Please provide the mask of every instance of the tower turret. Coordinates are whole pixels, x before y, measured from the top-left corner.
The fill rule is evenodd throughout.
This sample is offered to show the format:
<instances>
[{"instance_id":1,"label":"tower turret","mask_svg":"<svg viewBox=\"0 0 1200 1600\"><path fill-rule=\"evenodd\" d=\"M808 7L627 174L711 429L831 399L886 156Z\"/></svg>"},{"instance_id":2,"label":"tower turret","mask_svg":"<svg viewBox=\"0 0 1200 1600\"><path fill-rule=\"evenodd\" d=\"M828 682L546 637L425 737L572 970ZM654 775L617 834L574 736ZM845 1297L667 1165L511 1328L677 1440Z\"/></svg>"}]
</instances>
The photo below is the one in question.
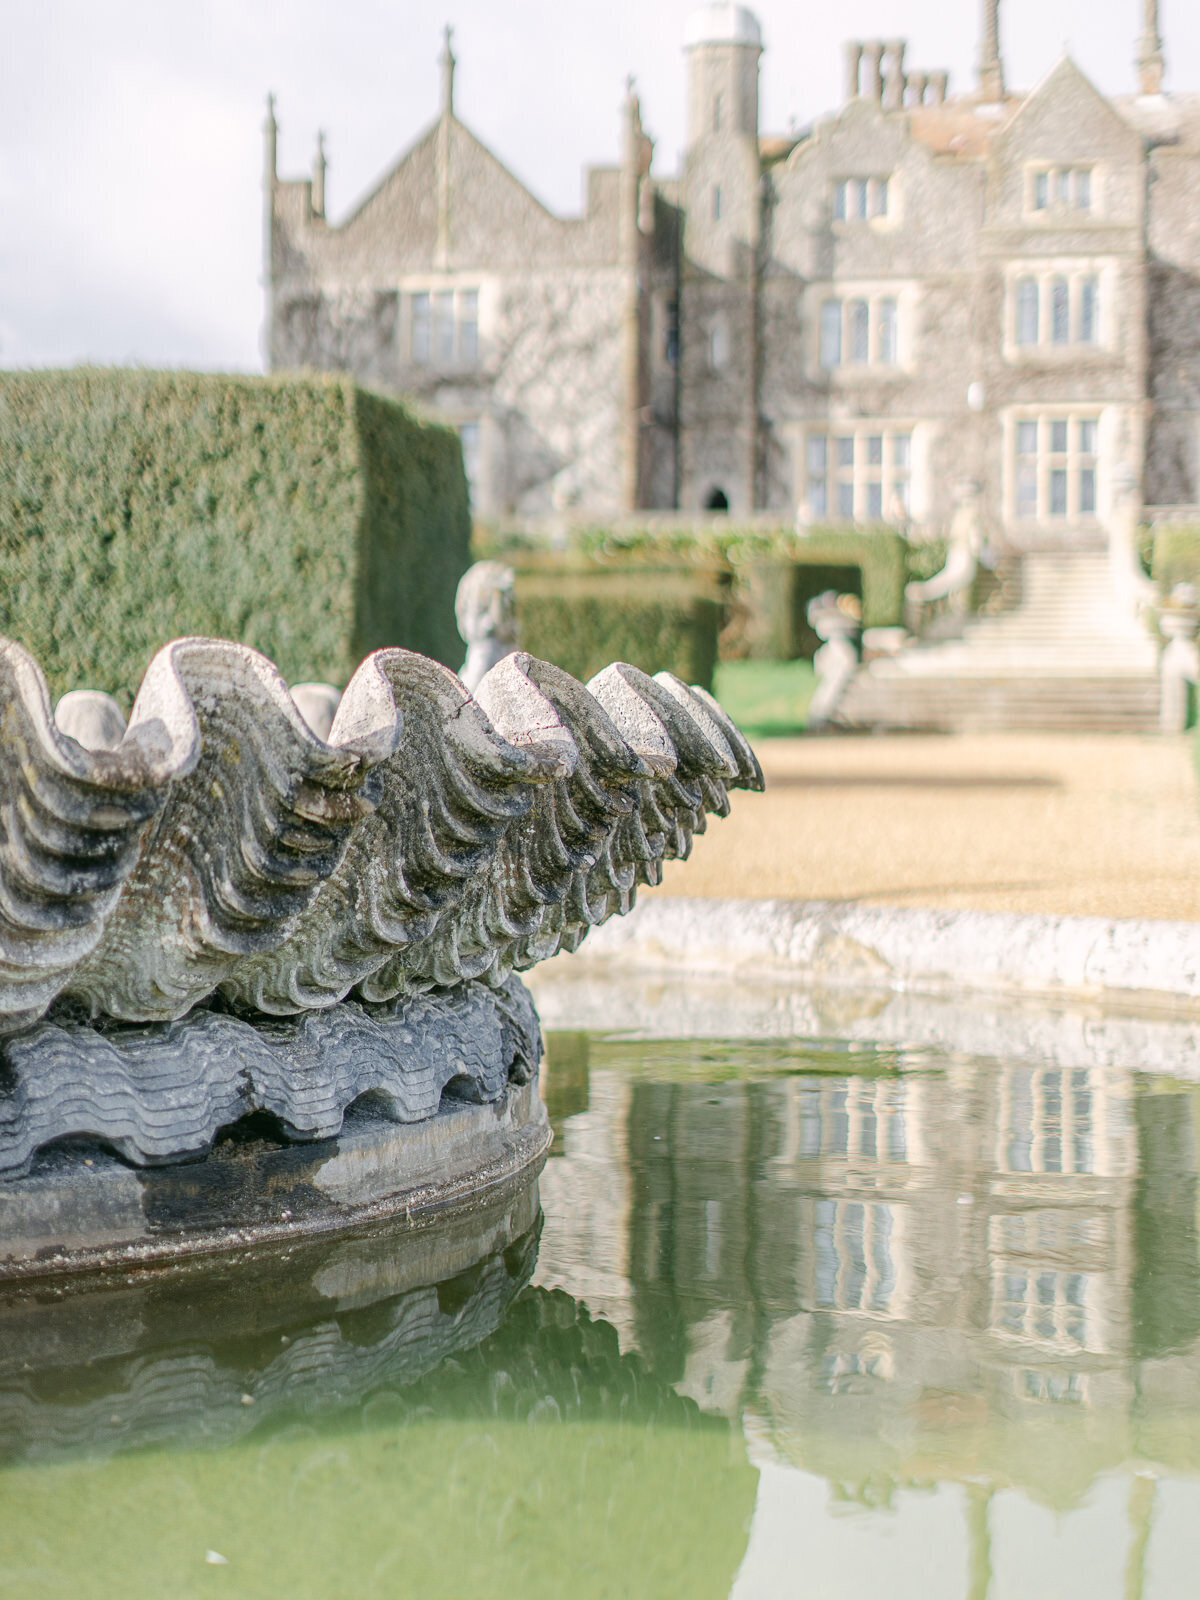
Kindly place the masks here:
<instances>
[{"instance_id":1,"label":"tower turret","mask_svg":"<svg viewBox=\"0 0 1200 1600\"><path fill-rule=\"evenodd\" d=\"M746 7L720 0L693 11L685 26L684 38L688 75L688 108L687 141L689 147L709 135L735 130L757 141L759 112L758 95L759 59L762 53L762 34L757 18Z\"/></svg>"}]
</instances>

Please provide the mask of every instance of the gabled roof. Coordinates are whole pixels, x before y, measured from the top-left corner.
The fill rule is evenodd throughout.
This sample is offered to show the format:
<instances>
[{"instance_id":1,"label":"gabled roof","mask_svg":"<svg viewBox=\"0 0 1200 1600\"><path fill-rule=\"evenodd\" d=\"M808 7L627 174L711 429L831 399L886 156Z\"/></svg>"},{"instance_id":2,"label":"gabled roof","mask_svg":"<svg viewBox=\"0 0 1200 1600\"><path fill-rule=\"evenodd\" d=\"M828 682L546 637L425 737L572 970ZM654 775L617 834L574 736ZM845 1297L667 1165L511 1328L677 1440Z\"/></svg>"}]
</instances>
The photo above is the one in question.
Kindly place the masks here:
<instances>
[{"instance_id":1,"label":"gabled roof","mask_svg":"<svg viewBox=\"0 0 1200 1600\"><path fill-rule=\"evenodd\" d=\"M1083 71L1069 53L1064 53L1055 65L1029 93L1021 99L1014 112L1004 123L1002 131L1005 138L1019 138L1039 116L1051 111L1056 104L1072 100L1076 102L1073 117L1078 126L1079 96L1097 121L1109 124L1113 135L1123 140L1138 139L1129 123Z\"/></svg>"}]
</instances>

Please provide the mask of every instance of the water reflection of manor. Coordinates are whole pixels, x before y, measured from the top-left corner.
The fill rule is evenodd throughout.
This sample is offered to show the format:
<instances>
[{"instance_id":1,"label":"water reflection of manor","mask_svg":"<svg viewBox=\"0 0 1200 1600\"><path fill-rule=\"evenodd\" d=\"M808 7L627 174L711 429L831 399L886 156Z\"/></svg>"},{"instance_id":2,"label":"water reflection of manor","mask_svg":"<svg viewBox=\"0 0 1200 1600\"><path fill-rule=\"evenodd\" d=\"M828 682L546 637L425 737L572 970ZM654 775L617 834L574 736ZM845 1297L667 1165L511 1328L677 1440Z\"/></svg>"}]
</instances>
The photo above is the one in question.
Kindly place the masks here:
<instances>
[{"instance_id":1,"label":"water reflection of manor","mask_svg":"<svg viewBox=\"0 0 1200 1600\"><path fill-rule=\"evenodd\" d=\"M774 1436L803 1442L804 1461L852 1490L863 1465L853 1440L869 1438L900 1479L964 1475L1013 1442L1012 1422L1073 1412L1089 1439L1070 1472L1057 1459L1043 1484L1034 1458L1015 1475L1047 1498L1069 1498L1098 1471L1146 1448L1145 1429L1181 1399L1200 1404L1200 1266L1197 1259L1196 1091L1114 1068L950 1063L936 1071L779 1075L755 1082L700 1083L685 1067L666 1082L627 1045L625 1068L603 1045L582 1093L581 1040L563 1038L548 1071L550 1105L569 1079L578 1117L568 1117L547 1181L578 1198L590 1235L610 1237L607 1313L679 1389L712 1410L756 1413ZM547 1236L539 1274L571 1286L570 1239Z\"/></svg>"}]
</instances>

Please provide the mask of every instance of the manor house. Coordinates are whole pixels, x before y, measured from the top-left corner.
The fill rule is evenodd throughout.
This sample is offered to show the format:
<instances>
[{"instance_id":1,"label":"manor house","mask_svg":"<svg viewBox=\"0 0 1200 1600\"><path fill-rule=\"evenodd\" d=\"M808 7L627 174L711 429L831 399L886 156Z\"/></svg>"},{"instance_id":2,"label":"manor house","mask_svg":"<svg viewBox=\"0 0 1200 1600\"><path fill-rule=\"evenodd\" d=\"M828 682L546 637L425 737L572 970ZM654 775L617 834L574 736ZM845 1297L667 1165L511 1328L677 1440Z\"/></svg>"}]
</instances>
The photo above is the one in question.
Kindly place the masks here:
<instances>
[{"instance_id":1,"label":"manor house","mask_svg":"<svg viewBox=\"0 0 1200 1600\"><path fill-rule=\"evenodd\" d=\"M310 180L278 178L274 110L265 128L269 367L339 369L416 401L459 427L477 512L486 517L626 513L644 508L775 512L805 522L888 520L945 526L964 476L978 481L996 533L1018 548L1101 546L1119 496L1162 508L1200 502L1200 95L1165 93L1157 0L1143 0L1135 93L1110 100L1064 55L1029 93L1008 87L1000 45L999 0L984 0L977 85L951 94L946 71L913 68L902 40L847 45L844 104L802 131L768 137L759 126L760 23L743 5L711 3L692 14L683 37L689 122L680 173L659 177L632 85L624 103L620 162L588 171L583 215L553 216L458 119L448 34L440 115L343 222L325 217L323 149Z\"/></svg>"}]
</instances>

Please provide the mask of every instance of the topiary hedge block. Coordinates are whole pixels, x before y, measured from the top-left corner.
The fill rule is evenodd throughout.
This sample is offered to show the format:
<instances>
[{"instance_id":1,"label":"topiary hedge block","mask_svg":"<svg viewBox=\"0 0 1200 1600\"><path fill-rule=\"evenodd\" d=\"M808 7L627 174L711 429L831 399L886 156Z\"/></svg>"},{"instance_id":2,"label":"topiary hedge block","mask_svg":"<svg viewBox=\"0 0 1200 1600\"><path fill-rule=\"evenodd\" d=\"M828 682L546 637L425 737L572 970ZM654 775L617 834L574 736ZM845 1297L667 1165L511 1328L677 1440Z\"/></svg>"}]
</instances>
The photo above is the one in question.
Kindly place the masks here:
<instances>
[{"instance_id":1,"label":"topiary hedge block","mask_svg":"<svg viewBox=\"0 0 1200 1600\"><path fill-rule=\"evenodd\" d=\"M691 576L673 576L649 571L639 574L594 572L581 575L517 572L517 596L521 646L535 656L552 662L584 682L612 661L625 661L649 673L667 669L689 683L712 689L721 614L720 600L697 586Z\"/></svg>"},{"instance_id":2,"label":"topiary hedge block","mask_svg":"<svg viewBox=\"0 0 1200 1600\"><path fill-rule=\"evenodd\" d=\"M452 616L456 583L469 562L469 509L459 441L452 430L419 421L396 402L371 394L338 376L249 377L93 369L0 375L0 632L27 646L42 664L55 695L79 686L106 690L128 706L152 655L169 637L196 634L235 639L269 655L290 682L315 679L343 685L363 655L382 645L405 645L457 667L463 653Z\"/></svg>"},{"instance_id":3,"label":"topiary hedge block","mask_svg":"<svg viewBox=\"0 0 1200 1600\"><path fill-rule=\"evenodd\" d=\"M1176 584L1185 582L1200 585L1200 527L1186 524L1167 524L1156 529L1154 534L1151 570L1153 578L1167 593Z\"/></svg>"}]
</instances>

